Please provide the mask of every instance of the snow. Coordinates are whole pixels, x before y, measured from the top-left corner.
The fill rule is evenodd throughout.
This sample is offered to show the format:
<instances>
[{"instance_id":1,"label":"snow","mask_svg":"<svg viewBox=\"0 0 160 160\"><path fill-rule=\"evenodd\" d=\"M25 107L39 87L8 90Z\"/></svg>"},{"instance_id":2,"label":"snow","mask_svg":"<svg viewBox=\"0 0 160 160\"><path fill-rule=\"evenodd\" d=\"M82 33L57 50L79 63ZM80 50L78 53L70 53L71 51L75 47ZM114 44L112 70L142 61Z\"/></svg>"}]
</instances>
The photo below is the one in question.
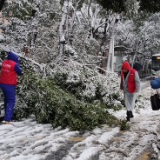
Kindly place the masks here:
<instances>
[{"instance_id":1,"label":"snow","mask_svg":"<svg viewBox=\"0 0 160 160\"><path fill-rule=\"evenodd\" d=\"M0 35L0 42L4 41L5 39L3 35L1 33Z\"/></svg>"},{"instance_id":2,"label":"snow","mask_svg":"<svg viewBox=\"0 0 160 160\"><path fill-rule=\"evenodd\" d=\"M112 137L113 139L113 136L119 132L119 129L117 128L113 129L112 131L103 133L99 139L98 141L103 144L103 143L107 143L107 141L111 139Z\"/></svg>"},{"instance_id":3,"label":"snow","mask_svg":"<svg viewBox=\"0 0 160 160\"><path fill-rule=\"evenodd\" d=\"M91 160L96 159L97 155L99 160L108 160L112 159L117 160L133 160L140 156L151 144L156 153L158 150L156 144L151 142L155 142L159 136L158 132L159 128L159 111L152 111L149 100L151 88L149 87L145 87L140 94L143 96L141 101L144 101L144 106L138 109L135 108L134 113L134 117L129 124L131 125L131 129L122 133L118 127L110 127L105 125L101 128L96 128L91 131L87 131L83 134L78 131L71 131L67 128L63 129L60 127L53 129L50 124L39 124L34 121L34 117L32 115L30 118L17 122L12 122L9 124L0 124L0 159L19 160L47 160L52 159L48 157L50 157L54 160L62 159L63 160ZM126 115L126 111L125 108L121 110L114 112L110 110L118 119L125 119ZM71 140L69 139L73 137L81 137L82 139L78 141Z\"/></svg>"}]
</instances>

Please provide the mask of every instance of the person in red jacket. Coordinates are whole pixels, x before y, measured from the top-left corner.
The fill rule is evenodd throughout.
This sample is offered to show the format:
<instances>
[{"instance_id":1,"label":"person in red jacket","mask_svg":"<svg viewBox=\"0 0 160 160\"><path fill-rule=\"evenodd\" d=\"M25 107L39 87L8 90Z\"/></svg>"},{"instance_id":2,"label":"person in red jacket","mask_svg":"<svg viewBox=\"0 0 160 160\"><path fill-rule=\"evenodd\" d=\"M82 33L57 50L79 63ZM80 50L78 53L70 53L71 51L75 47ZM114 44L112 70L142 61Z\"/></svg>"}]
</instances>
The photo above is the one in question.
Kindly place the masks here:
<instances>
[{"instance_id":1,"label":"person in red jacket","mask_svg":"<svg viewBox=\"0 0 160 160\"><path fill-rule=\"evenodd\" d=\"M126 61L125 60L122 64L121 69L122 69L121 76L121 83L120 88L124 91L124 95L125 105L127 109L127 121L130 121L130 118L133 118L133 111L135 104L136 92L137 94L140 90L140 81L138 73L135 69L131 68L129 63Z\"/></svg>"},{"instance_id":2,"label":"person in red jacket","mask_svg":"<svg viewBox=\"0 0 160 160\"><path fill-rule=\"evenodd\" d=\"M7 59L2 62L0 77L0 88L2 89L4 97L4 106L5 112L4 119L5 123L9 123L7 122L11 121L12 116L15 103L15 87L17 84L17 73L19 76L22 72L22 71L19 67L19 65L18 56L14 53L10 51L9 53L8 51L8 55Z\"/></svg>"}]
</instances>

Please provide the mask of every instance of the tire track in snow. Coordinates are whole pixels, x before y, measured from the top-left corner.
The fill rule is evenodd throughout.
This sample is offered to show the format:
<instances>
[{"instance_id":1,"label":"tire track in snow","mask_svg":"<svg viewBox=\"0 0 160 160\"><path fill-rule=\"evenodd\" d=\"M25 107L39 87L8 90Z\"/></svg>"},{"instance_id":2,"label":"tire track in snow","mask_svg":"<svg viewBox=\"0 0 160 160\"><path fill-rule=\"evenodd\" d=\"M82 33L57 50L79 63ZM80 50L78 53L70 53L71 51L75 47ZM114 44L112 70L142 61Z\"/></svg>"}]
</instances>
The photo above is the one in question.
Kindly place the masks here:
<instances>
[{"instance_id":1,"label":"tire track in snow","mask_svg":"<svg viewBox=\"0 0 160 160\"><path fill-rule=\"evenodd\" d=\"M130 123L131 127L132 128L128 131L124 132L119 132L114 135L104 142L101 140L100 136L102 136L102 134L98 136L94 135L93 134L89 135L87 139L74 145L70 150L68 154L63 160L112 160L110 159L119 160L135 160L139 158L144 153L146 154L146 151L150 149L153 142L156 141L157 137L156 132L157 134L157 124L159 124L159 115L151 115L146 117L146 115L138 115L140 116L136 118ZM105 134L110 133L106 129L106 133L102 133ZM142 158L144 159L142 160L148 160L146 159ZM147 128L146 126L145 124L147 124ZM87 142L88 139L88 144ZM147 157L146 155L144 156Z\"/></svg>"},{"instance_id":2,"label":"tire track in snow","mask_svg":"<svg viewBox=\"0 0 160 160\"><path fill-rule=\"evenodd\" d=\"M109 143L111 143L108 150L107 150L102 153L101 154L99 160L108 160L112 159L117 160L134 160L138 159L141 155L149 149L150 151L151 145L157 138L156 134L157 130L157 125L159 122L159 120L155 120L155 117L157 116L151 116L146 119L146 115L143 116L139 116L135 121L131 122L131 128L129 131L125 132L122 134L117 134L115 138ZM145 116L145 120L144 125L139 123ZM148 123L150 127L146 127L145 123ZM142 158L144 159L142 160L148 160L146 159ZM158 119L158 114L157 117Z\"/></svg>"},{"instance_id":3,"label":"tire track in snow","mask_svg":"<svg viewBox=\"0 0 160 160\"><path fill-rule=\"evenodd\" d=\"M62 149L68 142L69 137L73 136L77 136L78 132L73 132L68 129L63 129L59 128L53 129L50 124L44 124L46 125L38 124L30 119L31 120L27 120L20 122L11 122L10 124L6 124L0 125L0 159L17 160L23 160L21 159L30 160L42 160L51 159L52 155L52 153L58 153L60 158L58 159L60 159L64 156L61 151L62 151Z\"/></svg>"}]
</instances>

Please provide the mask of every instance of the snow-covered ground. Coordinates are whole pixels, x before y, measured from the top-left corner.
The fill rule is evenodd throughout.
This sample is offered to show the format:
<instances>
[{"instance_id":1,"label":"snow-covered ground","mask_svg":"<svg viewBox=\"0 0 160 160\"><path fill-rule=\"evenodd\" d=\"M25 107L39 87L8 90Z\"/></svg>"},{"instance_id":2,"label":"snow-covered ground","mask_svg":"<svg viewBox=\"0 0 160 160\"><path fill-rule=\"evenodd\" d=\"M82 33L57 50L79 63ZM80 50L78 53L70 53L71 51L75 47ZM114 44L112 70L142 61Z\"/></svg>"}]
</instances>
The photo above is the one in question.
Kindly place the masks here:
<instances>
[{"instance_id":1,"label":"snow-covered ground","mask_svg":"<svg viewBox=\"0 0 160 160\"><path fill-rule=\"evenodd\" d=\"M160 127L159 123L160 117L160 111L152 111L150 104L147 99L144 108L139 109L135 109L134 114L134 118L130 121L131 129L128 131L123 132L117 127L109 127L105 125L101 128L96 128L92 131L83 133L83 134L76 131L69 131L69 129L62 129L61 127L53 129L50 124L46 125L38 124L34 121L32 117L19 122L12 122L9 124L0 124L0 160L113 160L137 160L141 158L144 160L148 158L148 155L151 151L151 146L154 148L155 152L158 150L157 145L157 140L159 139ZM125 119L126 115L126 109L114 113L114 115L120 119ZM144 87L141 94L145 97L149 97L151 89Z\"/></svg>"}]
</instances>

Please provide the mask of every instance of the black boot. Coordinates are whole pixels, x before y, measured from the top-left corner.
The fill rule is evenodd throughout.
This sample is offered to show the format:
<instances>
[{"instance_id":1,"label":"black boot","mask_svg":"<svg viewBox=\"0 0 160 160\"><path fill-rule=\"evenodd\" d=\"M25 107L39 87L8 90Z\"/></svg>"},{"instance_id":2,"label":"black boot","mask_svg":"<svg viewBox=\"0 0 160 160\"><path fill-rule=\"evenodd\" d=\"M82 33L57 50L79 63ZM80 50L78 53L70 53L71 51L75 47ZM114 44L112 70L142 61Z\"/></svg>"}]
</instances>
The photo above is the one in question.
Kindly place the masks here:
<instances>
[{"instance_id":1,"label":"black boot","mask_svg":"<svg viewBox=\"0 0 160 160\"><path fill-rule=\"evenodd\" d=\"M2 122L4 117L0 117L0 122Z\"/></svg>"},{"instance_id":2,"label":"black boot","mask_svg":"<svg viewBox=\"0 0 160 160\"><path fill-rule=\"evenodd\" d=\"M127 111L127 118L126 116L128 122L129 120L130 122L130 119L132 115L132 111Z\"/></svg>"},{"instance_id":3,"label":"black boot","mask_svg":"<svg viewBox=\"0 0 160 160\"><path fill-rule=\"evenodd\" d=\"M131 112L131 118L133 118L134 117L132 111Z\"/></svg>"}]
</instances>

